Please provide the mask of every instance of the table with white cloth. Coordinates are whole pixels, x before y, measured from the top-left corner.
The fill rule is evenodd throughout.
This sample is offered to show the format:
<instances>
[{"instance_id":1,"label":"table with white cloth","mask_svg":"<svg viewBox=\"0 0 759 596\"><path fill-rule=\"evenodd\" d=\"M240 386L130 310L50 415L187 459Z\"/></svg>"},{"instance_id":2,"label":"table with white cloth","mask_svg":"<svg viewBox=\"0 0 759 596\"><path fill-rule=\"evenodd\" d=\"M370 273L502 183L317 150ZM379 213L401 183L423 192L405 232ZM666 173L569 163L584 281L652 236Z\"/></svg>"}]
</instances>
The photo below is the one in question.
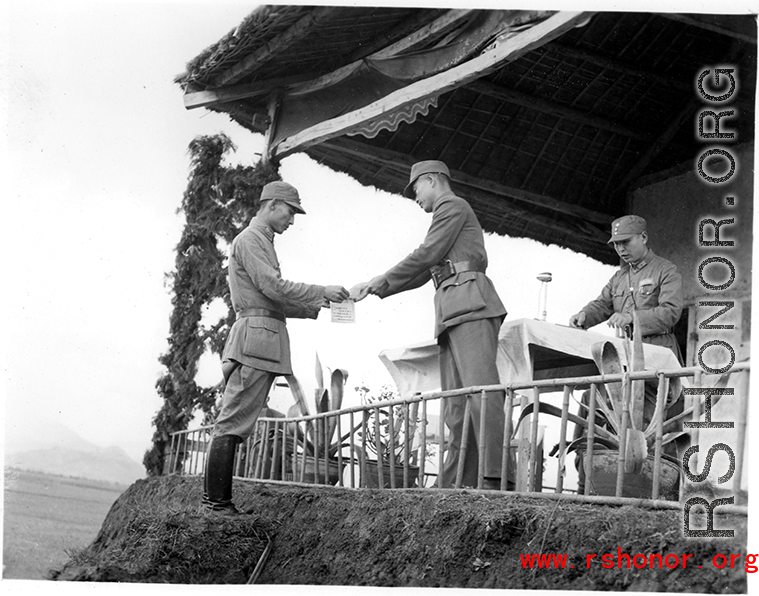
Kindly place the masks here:
<instances>
[{"instance_id":1,"label":"table with white cloth","mask_svg":"<svg viewBox=\"0 0 759 596\"><path fill-rule=\"evenodd\" d=\"M599 375L599 371L592 357L592 346L600 342L610 342L614 344L622 358L631 347L629 340L599 333L533 319L523 318L504 322L500 330L497 363L500 381L504 384L554 378L563 378ZM402 398L441 389L437 343L433 340L420 343L382 351L379 356L391 375ZM677 358L668 348L643 343L645 370L672 370L681 368ZM515 444L523 453L525 434ZM521 459L518 469L523 472L527 468L521 464L530 457ZM518 476L517 490L522 484ZM523 433L529 425L523 423Z\"/></svg>"},{"instance_id":2,"label":"table with white cloth","mask_svg":"<svg viewBox=\"0 0 759 596\"><path fill-rule=\"evenodd\" d=\"M501 383L508 383L534 380L599 374L591 353L592 346L599 342L613 342L621 355L625 354L625 340L599 333L533 319L523 318L504 322L500 330L497 363ZM381 351L379 356L396 384L401 396L406 397L425 392L439 390L441 386L439 372L438 347L434 339L426 342ZM667 348L644 343L645 370L671 370L681 368L674 354Z\"/></svg>"}]
</instances>

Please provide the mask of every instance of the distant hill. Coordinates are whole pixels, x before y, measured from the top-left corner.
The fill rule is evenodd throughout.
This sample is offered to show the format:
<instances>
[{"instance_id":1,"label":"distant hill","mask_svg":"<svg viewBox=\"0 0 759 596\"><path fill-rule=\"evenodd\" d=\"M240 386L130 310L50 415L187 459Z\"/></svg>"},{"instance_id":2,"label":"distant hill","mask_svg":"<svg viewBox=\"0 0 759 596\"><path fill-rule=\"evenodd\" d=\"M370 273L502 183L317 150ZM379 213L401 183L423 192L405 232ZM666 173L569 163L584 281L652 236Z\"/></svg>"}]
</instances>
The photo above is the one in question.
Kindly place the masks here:
<instances>
[{"instance_id":1,"label":"distant hill","mask_svg":"<svg viewBox=\"0 0 759 596\"><path fill-rule=\"evenodd\" d=\"M131 458L119 447L100 447L85 440L72 430L60 423L42 420L33 422L34 428L27 426L22 433L6 424L5 466L51 474L97 480L129 486L137 480L146 476L144 468L140 463Z\"/></svg>"},{"instance_id":2,"label":"distant hill","mask_svg":"<svg viewBox=\"0 0 759 596\"><path fill-rule=\"evenodd\" d=\"M120 448L112 447L95 451L80 451L62 448L39 449L11 454L6 454L5 465L21 469L65 476L104 481L129 486L137 480L145 477L145 471L142 465L129 458Z\"/></svg>"}]
</instances>

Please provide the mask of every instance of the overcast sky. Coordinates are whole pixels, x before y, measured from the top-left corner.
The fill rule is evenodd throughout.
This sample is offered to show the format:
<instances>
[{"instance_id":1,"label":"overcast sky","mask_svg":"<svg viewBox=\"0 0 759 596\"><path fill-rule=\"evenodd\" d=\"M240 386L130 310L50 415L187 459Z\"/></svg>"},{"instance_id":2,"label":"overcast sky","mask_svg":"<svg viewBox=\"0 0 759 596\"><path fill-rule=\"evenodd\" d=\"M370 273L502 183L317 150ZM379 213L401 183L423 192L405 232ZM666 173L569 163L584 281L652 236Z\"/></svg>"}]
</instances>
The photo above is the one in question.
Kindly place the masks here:
<instances>
[{"instance_id":1,"label":"overcast sky","mask_svg":"<svg viewBox=\"0 0 759 596\"><path fill-rule=\"evenodd\" d=\"M171 82L189 60L238 24L252 10L250 5L28 2L11 4L6 84L9 179L3 240L8 261L5 282L8 309L6 353L7 431L10 435L35 432L38 418L57 420L98 445L119 445L138 461L150 444L152 418L161 405L153 385L163 370L157 359L166 348L171 299L163 278L172 268L183 221L177 213L189 170L187 146L196 135L226 132L239 147L231 161L251 164L262 147L262 136L250 134L221 115L183 108L180 88ZM421 242L431 219L410 200L369 189L298 154L282 161L281 176L300 189L307 214L276 241L284 276L295 281L350 286L386 270ZM432 339L432 287L382 301L372 296L358 304L356 324L332 324L327 310L315 321L291 322L295 369L310 396L314 385L314 356L317 349L325 367L349 370L349 388L361 382L376 387L391 380L377 357L379 350ZM512 317L537 317L538 273L548 270L555 274L548 295L549 319L562 323L600 289L612 270L583 256L528 241L491 236L488 240L490 273ZM207 386L219 380L218 358L205 358L198 381Z\"/></svg>"}]
</instances>

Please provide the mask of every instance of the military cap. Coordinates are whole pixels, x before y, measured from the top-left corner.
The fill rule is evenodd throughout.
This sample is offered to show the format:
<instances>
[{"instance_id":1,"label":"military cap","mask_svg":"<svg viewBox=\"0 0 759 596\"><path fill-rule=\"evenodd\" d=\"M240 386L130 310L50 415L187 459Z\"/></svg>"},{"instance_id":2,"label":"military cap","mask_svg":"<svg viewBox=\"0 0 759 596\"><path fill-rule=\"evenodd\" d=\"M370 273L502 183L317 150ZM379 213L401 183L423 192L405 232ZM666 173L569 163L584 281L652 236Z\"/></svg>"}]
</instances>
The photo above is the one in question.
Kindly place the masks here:
<instances>
[{"instance_id":1,"label":"military cap","mask_svg":"<svg viewBox=\"0 0 759 596\"><path fill-rule=\"evenodd\" d=\"M307 213L302 207L298 191L294 186L282 181L275 181L267 184L263 187L260 198L261 202L274 199L278 199L288 204L297 212L303 214Z\"/></svg>"},{"instance_id":2,"label":"military cap","mask_svg":"<svg viewBox=\"0 0 759 596\"><path fill-rule=\"evenodd\" d=\"M626 240L635 235L646 232L647 227L646 222L642 217L635 215L626 215L614 220L611 225L611 238L606 242L610 244L614 242Z\"/></svg>"},{"instance_id":3,"label":"military cap","mask_svg":"<svg viewBox=\"0 0 759 596\"><path fill-rule=\"evenodd\" d=\"M417 178L425 174L443 174L450 178L450 173L446 164L438 160L427 160L415 163L411 169L409 182L405 188L403 194L408 198L414 198L413 185Z\"/></svg>"}]
</instances>

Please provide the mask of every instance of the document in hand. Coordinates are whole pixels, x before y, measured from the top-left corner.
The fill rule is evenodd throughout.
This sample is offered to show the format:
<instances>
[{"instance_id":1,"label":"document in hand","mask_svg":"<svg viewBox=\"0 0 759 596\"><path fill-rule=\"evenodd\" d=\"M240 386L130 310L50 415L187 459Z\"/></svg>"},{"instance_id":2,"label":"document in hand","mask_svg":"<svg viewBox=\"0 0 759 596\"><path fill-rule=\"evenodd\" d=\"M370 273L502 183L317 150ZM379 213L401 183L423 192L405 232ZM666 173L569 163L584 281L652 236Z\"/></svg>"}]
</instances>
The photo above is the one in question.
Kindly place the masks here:
<instances>
[{"instance_id":1,"label":"document in hand","mask_svg":"<svg viewBox=\"0 0 759 596\"><path fill-rule=\"evenodd\" d=\"M335 302L331 303L330 307L331 313L331 321L334 323L355 323L355 302L349 299L339 303Z\"/></svg>"}]
</instances>

